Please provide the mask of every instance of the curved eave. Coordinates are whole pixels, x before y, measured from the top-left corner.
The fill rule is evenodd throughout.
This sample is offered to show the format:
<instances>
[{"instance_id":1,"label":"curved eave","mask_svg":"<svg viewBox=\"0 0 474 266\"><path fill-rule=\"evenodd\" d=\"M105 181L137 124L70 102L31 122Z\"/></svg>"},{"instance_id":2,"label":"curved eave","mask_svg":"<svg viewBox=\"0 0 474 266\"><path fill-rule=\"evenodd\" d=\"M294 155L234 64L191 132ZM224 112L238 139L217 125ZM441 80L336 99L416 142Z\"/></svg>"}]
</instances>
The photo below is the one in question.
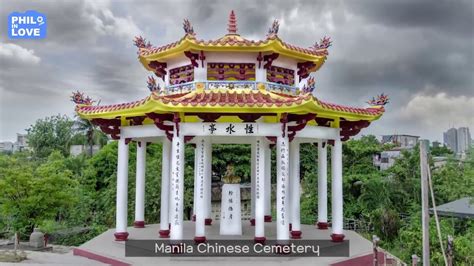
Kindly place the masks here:
<instances>
[{"instance_id":1,"label":"curved eave","mask_svg":"<svg viewBox=\"0 0 474 266\"><path fill-rule=\"evenodd\" d=\"M334 119L338 119L342 118L348 121L357 121L364 120L370 122L378 119L384 114L384 108L380 106L372 107L368 109L352 108L354 111L344 111L343 108L352 109L349 107L338 106L329 108L327 103L321 102L313 96L302 99L297 102L289 103L285 103L280 106L268 106L265 104L255 104L251 106L246 105L241 107L235 104L231 105L222 105L216 104L212 106L208 104L203 105L199 104L195 105L172 102L164 103L160 97L153 94L143 100L132 103L119 105L102 106L98 109L91 111L86 110L92 107L84 106L77 106L76 111L80 117L87 119L92 119L99 118L108 119L142 116L152 112L159 113L185 113L187 112L198 113L274 113L279 114L283 113L300 114L315 113L319 117ZM192 92L181 97L191 97L197 92ZM276 94L269 92L274 98L283 97ZM371 110L370 115L366 110Z\"/></svg>"},{"instance_id":2,"label":"curved eave","mask_svg":"<svg viewBox=\"0 0 474 266\"><path fill-rule=\"evenodd\" d=\"M316 66L312 71L318 70L324 63L327 57L325 54L324 56L318 55L314 55L287 48L283 42L279 38L269 39L258 44L246 45L216 44L206 44L193 38L187 37L183 37L175 46L152 54L144 55L140 53L139 58L140 61L147 70L152 71L152 69L147 65L152 61L161 61L163 62L171 58L182 54L186 51L223 52L275 52L288 57L301 61L310 61L316 64Z\"/></svg>"}]
</instances>

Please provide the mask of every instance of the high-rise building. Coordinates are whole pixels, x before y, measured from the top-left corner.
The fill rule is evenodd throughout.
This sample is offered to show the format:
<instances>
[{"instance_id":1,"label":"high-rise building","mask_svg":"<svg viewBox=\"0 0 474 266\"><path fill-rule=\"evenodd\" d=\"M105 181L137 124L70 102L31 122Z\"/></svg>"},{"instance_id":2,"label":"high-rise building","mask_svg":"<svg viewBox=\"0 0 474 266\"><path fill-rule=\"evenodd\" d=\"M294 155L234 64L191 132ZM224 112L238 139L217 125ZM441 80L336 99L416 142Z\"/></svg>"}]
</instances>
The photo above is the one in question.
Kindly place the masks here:
<instances>
[{"instance_id":1,"label":"high-rise building","mask_svg":"<svg viewBox=\"0 0 474 266\"><path fill-rule=\"evenodd\" d=\"M471 144L471 136L468 127L460 127L457 131L457 147L458 153L465 153L469 148Z\"/></svg>"},{"instance_id":2,"label":"high-rise building","mask_svg":"<svg viewBox=\"0 0 474 266\"><path fill-rule=\"evenodd\" d=\"M443 133L444 144L456 154L460 155L466 152L469 148L471 144L471 136L469 130L469 128L465 127L461 127L457 129L455 128L451 128L447 130L447 131Z\"/></svg>"},{"instance_id":3,"label":"high-rise building","mask_svg":"<svg viewBox=\"0 0 474 266\"><path fill-rule=\"evenodd\" d=\"M443 140L445 145L452 151L456 154L457 152L457 129L455 128L451 128L444 132L443 135Z\"/></svg>"}]
</instances>

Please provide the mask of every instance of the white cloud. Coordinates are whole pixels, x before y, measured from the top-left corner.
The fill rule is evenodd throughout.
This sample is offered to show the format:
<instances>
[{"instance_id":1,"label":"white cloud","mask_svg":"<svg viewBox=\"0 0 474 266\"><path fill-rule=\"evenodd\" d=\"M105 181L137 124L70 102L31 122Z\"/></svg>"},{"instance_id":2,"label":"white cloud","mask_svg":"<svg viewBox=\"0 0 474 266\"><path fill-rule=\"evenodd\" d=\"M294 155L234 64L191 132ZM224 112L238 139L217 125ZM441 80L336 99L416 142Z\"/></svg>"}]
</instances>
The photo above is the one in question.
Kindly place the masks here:
<instances>
[{"instance_id":1,"label":"white cloud","mask_svg":"<svg viewBox=\"0 0 474 266\"><path fill-rule=\"evenodd\" d=\"M0 43L0 58L3 62L3 60L8 61L15 61L27 64L37 64L39 63L41 59L37 56L34 54L34 50L30 50L18 45L11 43Z\"/></svg>"},{"instance_id":2,"label":"white cloud","mask_svg":"<svg viewBox=\"0 0 474 266\"><path fill-rule=\"evenodd\" d=\"M140 35L142 31L138 27L133 20L131 16L124 17L120 17L115 15L110 8L110 1L101 1L85 0L85 6L83 16L93 23L95 31L100 34L104 35L115 36L125 39L126 41L130 41L135 36Z\"/></svg>"},{"instance_id":3,"label":"white cloud","mask_svg":"<svg viewBox=\"0 0 474 266\"><path fill-rule=\"evenodd\" d=\"M399 119L406 120L416 121L419 128L432 129L439 129L443 130L453 126L468 126L472 127L474 124L474 97L458 96L448 96L445 92L434 95L428 95L418 94L413 97L404 108L400 110Z\"/></svg>"}]
</instances>

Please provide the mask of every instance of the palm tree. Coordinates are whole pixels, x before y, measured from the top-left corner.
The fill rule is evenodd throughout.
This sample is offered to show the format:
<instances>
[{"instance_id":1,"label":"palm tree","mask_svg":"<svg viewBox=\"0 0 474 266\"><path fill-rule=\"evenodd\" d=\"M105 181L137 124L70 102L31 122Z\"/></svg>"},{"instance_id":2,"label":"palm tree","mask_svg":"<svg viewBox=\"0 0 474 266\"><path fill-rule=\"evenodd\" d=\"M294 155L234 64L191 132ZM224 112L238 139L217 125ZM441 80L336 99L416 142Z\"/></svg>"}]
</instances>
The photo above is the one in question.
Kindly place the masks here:
<instances>
[{"instance_id":1,"label":"palm tree","mask_svg":"<svg viewBox=\"0 0 474 266\"><path fill-rule=\"evenodd\" d=\"M89 147L89 156L92 156L93 152L93 147L95 140L94 138L96 134L95 134L97 130L95 125L90 121L79 117L75 122L76 130L76 131L85 135L86 136L86 140Z\"/></svg>"}]
</instances>

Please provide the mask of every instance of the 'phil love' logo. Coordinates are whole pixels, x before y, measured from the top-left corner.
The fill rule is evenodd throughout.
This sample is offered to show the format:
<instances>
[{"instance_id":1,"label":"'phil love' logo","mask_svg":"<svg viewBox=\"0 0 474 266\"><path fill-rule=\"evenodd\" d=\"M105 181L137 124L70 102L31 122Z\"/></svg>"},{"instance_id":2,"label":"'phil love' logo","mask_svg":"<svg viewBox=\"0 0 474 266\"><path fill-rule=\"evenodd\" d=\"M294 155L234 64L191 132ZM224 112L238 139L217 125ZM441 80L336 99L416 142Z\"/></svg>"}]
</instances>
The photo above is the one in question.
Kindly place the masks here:
<instances>
[{"instance_id":1,"label":"'phil love' logo","mask_svg":"<svg viewBox=\"0 0 474 266\"><path fill-rule=\"evenodd\" d=\"M8 17L8 35L10 39L40 39L46 37L47 23L46 16L38 12L33 10L29 10L24 13L12 12Z\"/></svg>"}]
</instances>

